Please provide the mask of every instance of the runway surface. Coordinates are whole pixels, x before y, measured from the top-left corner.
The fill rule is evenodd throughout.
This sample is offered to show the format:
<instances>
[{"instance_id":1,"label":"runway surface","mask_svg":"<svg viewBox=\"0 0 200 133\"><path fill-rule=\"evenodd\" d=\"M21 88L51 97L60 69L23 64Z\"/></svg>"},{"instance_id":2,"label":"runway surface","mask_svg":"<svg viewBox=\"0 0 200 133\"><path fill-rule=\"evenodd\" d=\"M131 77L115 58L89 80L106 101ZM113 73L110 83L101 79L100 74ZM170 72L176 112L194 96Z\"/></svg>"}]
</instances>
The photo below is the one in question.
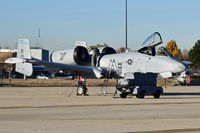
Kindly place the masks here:
<instances>
[{"instance_id":1,"label":"runway surface","mask_svg":"<svg viewBox=\"0 0 200 133\"><path fill-rule=\"evenodd\" d=\"M125 99L117 98L113 99L112 94L114 91L114 87L109 87L108 90L109 95L105 96L97 96L100 87L89 87L89 96L75 96L75 88L71 87L0 87L0 132L5 133L63 133L70 132L80 133L87 132L91 133L98 132L109 132L139 133L171 133L180 132L193 133L200 132L200 86L191 86L189 87L169 87L164 89L165 93L160 99L155 99L151 96L148 96L143 99L138 99L134 97L130 97Z\"/></svg>"}]
</instances>

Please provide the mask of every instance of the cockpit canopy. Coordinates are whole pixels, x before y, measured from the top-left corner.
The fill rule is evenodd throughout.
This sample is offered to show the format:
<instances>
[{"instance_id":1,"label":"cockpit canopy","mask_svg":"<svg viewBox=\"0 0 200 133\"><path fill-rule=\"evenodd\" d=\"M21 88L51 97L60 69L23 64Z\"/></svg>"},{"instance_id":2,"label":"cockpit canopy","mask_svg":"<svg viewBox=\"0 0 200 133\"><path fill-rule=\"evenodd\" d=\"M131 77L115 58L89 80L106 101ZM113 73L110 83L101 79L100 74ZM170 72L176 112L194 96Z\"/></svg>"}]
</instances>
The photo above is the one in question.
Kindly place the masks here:
<instances>
[{"instance_id":1,"label":"cockpit canopy","mask_svg":"<svg viewBox=\"0 0 200 133\"><path fill-rule=\"evenodd\" d=\"M152 34L151 34L143 43L141 48L146 47L154 47L162 43L162 39L160 33L156 32Z\"/></svg>"},{"instance_id":2,"label":"cockpit canopy","mask_svg":"<svg viewBox=\"0 0 200 133\"><path fill-rule=\"evenodd\" d=\"M141 47L138 51L138 52L150 55L155 56L156 52L155 51L155 47L161 44L162 43L162 39L160 33L156 32L152 34L143 42L143 43Z\"/></svg>"}]
</instances>

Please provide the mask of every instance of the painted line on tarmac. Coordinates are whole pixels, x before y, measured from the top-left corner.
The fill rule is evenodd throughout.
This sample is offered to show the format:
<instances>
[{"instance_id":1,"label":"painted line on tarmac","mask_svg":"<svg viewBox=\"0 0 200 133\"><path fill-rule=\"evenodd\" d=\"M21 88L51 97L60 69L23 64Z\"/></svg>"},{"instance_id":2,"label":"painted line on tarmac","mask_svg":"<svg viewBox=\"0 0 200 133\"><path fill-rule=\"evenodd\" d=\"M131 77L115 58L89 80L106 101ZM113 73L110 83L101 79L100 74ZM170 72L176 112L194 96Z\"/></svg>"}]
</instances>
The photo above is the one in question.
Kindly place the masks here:
<instances>
[{"instance_id":1,"label":"painted line on tarmac","mask_svg":"<svg viewBox=\"0 0 200 133\"><path fill-rule=\"evenodd\" d=\"M47 106L49 105L43 106L10 106L0 107L0 109L21 109L36 108L58 108L73 107L100 107L107 106L105 107L114 106L127 106L142 105L167 105L172 104L170 105L186 104L200 104L200 102L162 102L158 103L129 103L113 104L89 104L75 105L77 104L73 105L51 105Z\"/></svg>"},{"instance_id":2,"label":"painted line on tarmac","mask_svg":"<svg viewBox=\"0 0 200 133\"><path fill-rule=\"evenodd\" d=\"M149 131L135 132L127 132L130 133L181 133L194 132L200 131L200 129L198 128L196 129L181 129L169 130L155 131Z\"/></svg>"}]
</instances>

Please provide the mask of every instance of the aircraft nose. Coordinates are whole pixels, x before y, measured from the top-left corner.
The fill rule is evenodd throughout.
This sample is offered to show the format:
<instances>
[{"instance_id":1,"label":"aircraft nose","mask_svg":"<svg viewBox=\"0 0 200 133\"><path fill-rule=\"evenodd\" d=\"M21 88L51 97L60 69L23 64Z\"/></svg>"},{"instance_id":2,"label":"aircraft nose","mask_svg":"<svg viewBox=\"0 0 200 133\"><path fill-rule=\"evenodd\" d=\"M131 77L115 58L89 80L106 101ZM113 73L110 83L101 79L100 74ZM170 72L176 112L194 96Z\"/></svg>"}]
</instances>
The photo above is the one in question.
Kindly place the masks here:
<instances>
[{"instance_id":1,"label":"aircraft nose","mask_svg":"<svg viewBox=\"0 0 200 133\"><path fill-rule=\"evenodd\" d=\"M186 70L186 66L185 65L181 63L177 63L177 65L175 67L175 73L178 73L182 72Z\"/></svg>"}]
</instances>

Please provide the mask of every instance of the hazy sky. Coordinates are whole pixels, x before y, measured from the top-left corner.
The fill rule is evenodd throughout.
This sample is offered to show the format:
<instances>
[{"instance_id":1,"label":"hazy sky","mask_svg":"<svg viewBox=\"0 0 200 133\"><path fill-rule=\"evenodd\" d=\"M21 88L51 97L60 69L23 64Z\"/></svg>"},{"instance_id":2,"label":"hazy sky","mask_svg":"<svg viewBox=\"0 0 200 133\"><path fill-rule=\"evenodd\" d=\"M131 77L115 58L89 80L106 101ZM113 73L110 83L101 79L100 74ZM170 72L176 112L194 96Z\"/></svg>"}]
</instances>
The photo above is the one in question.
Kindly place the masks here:
<instances>
[{"instance_id":1,"label":"hazy sky","mask_svg":"<svg viewBox=\"0 0 200 133\"><path fill-rule=\"evenodd\" d=\"M38 30L40 27L41 33L42 46L47 49L55 49L66 48L73 45L76 40L85 40L88 44L88 45L108 43L111 47L118 48L124 46L125 42L125 0L0 0L0 46L4 46L8 45L13 48L15 43L18 38L29 38L32 46L34 46L38 35ZM185 48L190 49L200 37L200 0L128 0L128 47L135 49L139 48L142 42L152 33L156 31L160 32L164 42L163 46L170 40L176 40L178 45L181 49Z\"/></svg>"}]
</instances>

